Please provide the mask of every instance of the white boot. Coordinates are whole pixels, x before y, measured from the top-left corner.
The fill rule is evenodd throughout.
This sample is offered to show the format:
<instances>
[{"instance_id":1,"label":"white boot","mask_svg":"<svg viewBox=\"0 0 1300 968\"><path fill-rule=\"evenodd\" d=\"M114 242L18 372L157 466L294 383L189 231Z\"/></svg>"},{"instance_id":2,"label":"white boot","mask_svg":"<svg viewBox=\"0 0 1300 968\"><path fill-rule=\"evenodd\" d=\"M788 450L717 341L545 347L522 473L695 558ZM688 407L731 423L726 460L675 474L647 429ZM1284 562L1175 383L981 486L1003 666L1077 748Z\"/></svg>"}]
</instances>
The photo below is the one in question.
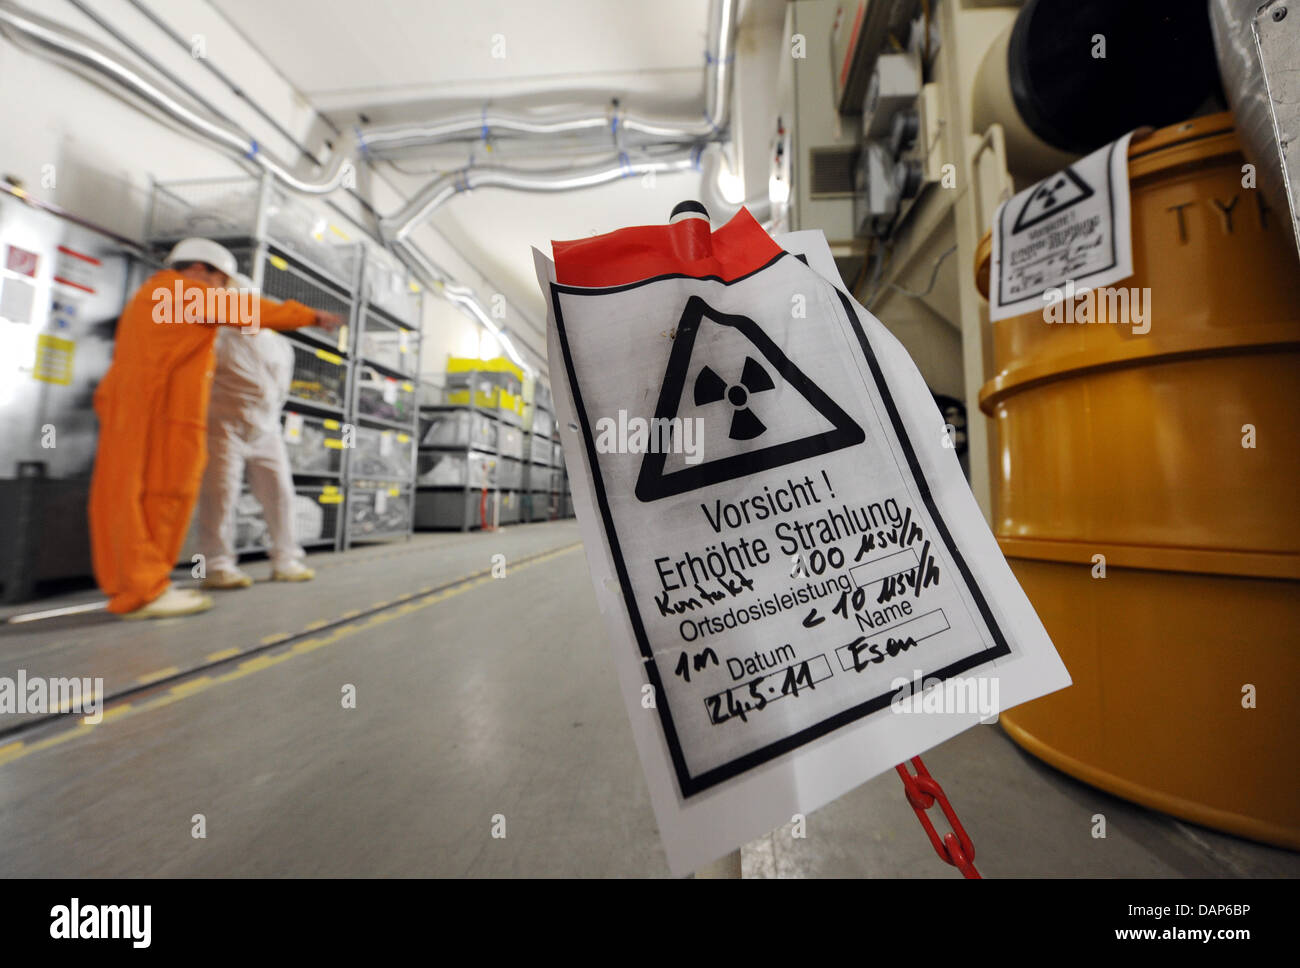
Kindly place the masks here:
<instances>
[{"instance_id":1,"label":"white boot","mask_svg":"<svg viewBox=\"0 0 1300 968\"><path fill-rule=\"evenodd\" d=\"M141 619L175 617L193 614L211 609L213 603L210 597L193 590L182 590L170 585L158 598L131 612L123 614L122 618L130 620Z\"/></svg>"},{"instance_id":2,"label":"white boot","mask_svg":"<svg viewBox=\"0 0 1300 968\"><path fill-rule=\"evenodd\" d=\"M254 580L250 575L237 568L214 570L203 582L203 587L211 589L237 589L251 586Z\"/></svg>"},{"instance_id":3,"label":"white boot","mask_svg":"<svg viewBox=\"0 0 1300 968\"><path fill-rule=\"evenodd\" d=\"M273 581L281 581L299 582L312 580L315 576L315 571L298 560L292 560L286 566L274 568L272 574Z\"/></svg>"}]
</instances>

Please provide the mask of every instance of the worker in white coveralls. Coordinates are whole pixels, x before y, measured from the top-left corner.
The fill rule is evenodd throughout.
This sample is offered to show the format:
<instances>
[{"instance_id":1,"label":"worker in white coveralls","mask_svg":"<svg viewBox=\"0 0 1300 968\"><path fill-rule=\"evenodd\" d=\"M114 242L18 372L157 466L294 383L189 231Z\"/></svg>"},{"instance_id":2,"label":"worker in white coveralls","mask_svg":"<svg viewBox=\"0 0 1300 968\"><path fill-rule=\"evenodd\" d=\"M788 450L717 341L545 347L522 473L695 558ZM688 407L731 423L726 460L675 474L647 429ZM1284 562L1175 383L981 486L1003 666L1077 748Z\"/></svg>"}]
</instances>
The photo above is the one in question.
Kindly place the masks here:
<instances>
[{"instance_id":1,"label":"worker in white coveralls","mask_svg":"<svg viewBox=\"0 0 1300 968\"><path fill-rule=\"evenodd\" d=\"M280 415L291 384L295 356L289 340L269 329L250 332L223 326L215 345L215 362L207 430L208 455L199 502L199 542L206 566L205 588L236 589L250 586L254 579L237 567L234 519L246 467L250 491L262 507L269 535L273 580L302 581L313 579L316 573L302 562L304 552L295 539L293 475L281 430ZM238 286L251 288L251 280L237 276Z\"/></svg>"}]
</instances>

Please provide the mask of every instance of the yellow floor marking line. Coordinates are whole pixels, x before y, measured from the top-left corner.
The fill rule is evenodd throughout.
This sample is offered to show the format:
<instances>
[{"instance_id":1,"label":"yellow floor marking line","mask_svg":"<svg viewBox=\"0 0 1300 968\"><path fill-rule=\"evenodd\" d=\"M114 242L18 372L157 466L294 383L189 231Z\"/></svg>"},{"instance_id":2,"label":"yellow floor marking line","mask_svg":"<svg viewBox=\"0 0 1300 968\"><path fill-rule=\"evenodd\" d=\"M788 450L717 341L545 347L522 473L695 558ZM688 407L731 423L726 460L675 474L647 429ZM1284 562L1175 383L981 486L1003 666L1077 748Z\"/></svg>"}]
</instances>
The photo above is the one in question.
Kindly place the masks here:
<instances>
[{"instance_id":1,"label":"yellow floor marking line","mask_svg":"<svg viewBox=\"0 0 1300 968\"><path fill-rule=\"evenodd\" d=\"M179 696L183 696L206 689L211 680L210 676L203 676L198 678L180 683L172 687L169 691L174 695Z\"/></svg>"},{"instance_id":2,"label":"yellow floor marking line","mask_svg":"<svg viewBox=\"0 0 1300 968\"><path fill-rule=\"evenodd\" d=\"M220 661L238 655L242 650L236 647L226 649L211 653L205 657L207 661L212 662Z\"/></svg>"},{"instance_id":3,"label":"yellow floor marking line","mask_svg":"<svg viewBox=\"0 0 1300 968\"><path fill-rule=\"evenodd\" d=\"M161 680L180 673L180 668L176 666L172 666L166 668L142 675L137 677L137 682L144 685Z\"/></svg>"},{"instance_id":4,"label":"yellow floor marking line","mask_svg":"<svg viewBox=\"0 0 1300 968\"><path fill-rule=\"evenodd\" d=\"M268 636L261 639L261 645L266 646L272 645L292 637L291 633L276 633Z\"/></svg>"},{"instance_id":5,"label":"yellow floor marking line","mask_svg":"<svg viewBox=\"0 0 1300 968\"><path fill-rule=\"evenodd\" d=\"M320 637L303 641L276 655L262 655L241 662L233 669L219 676L205 676L179 684L159 695L148 700L116 705L104 711L99 725L114 720L130 718L137 714L166 706L185 698L203 693L214 687L280 664L294 657L337 642L354 634L386 623L402 615L418 611L475 588L493 579L490 574L475 573L457 581L450 588L396 608L373 614L362 621L338 627ZM79 725L30 744L17 740L0 747L0 766L85 735L97 727L83 722ZM515 567L521 570L550 560L578 549L582 543L576 543L545 553ZM180 670L162 670L167 676Z\"/></svg>"}]
</instances>

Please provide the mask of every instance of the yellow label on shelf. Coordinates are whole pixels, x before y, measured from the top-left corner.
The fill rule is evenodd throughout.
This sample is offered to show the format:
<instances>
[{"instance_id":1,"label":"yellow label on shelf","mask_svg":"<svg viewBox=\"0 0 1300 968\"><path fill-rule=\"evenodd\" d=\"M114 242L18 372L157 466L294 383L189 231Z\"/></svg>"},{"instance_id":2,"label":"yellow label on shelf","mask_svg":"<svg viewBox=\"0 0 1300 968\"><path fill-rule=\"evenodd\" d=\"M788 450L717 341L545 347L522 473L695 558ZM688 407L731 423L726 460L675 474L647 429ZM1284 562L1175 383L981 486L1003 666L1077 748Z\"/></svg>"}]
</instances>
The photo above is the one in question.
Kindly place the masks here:
<instances>
[{"instance_id":1,"label":"yellow label on shelf","mask_svg":"<svg viewBox=\"0 0 1300 968\"><path fill-rule=\"evenodd\" d=\"M409 392L414 392L415 388L413 384L408 381L404 381L401 385L402 390Z\"/></svg>"},{"instance_id":2,"label":"yellow label on shelf","mask_svg":"<svg viewBox=\"0 0 1300 968\"><path fill-rule=\"evenodd\" d=\"M331 419L326 419L322 421L324 428L334 430L340 429L341 425L339 421Z\"/></svg>"},{"instance_id":3,"label":"yellow label on shelf","mask_svg":"<svg viewBox=\"0 0 1300 968\"><path fill-rule=\"evenodd\" d=\"M396 487L389 488L387 493L391 496L400 496L400 488Z\"/></svg>"},{"instance_id":4,"label":"yellow label on shelf","mask_svg":"<svg viewBox=\"0 0 1300 968\"><path fill-rule=\"evenodd\" d=\"M274 267L279 270L284 271L288 269L289 267L287 260L277 255L272 254L268 256L267 261Z\"/></svg>"},{"instance_id":5,"label":"yellow label on shelf","mask_svg":"<svg viewBox=\"0 0 1300 968\"><path fill-rule=\"evenodd\" d=\"M336 365L342 365L343 361L342 357L322 349L317 349L315 352L316 357L324 361L332 363Z\"/></svg>"},{"instance_id":6,"label":"yellow label on shelf","mask_svg":"<svg viewBox=\"0 0 1300 968\"><path fill-rule=\"evenodd\" d=\"M339 491L339 487L335 485L324 485L322 489L325 493L336 493Z\"/></svg>"},{"instance_id":7,"label":"yellow label on shelf","mask_svg":"<svg viewBox=\"0 0 1300 968\"><path fill-rule=\"evenodd\" d=\"M338 504L343 502L343 495L336 493L331 494L323 493L318 498L318 502L322 504Z\"/></svg>"},{"instance_id":8,"label":"yellow label on shelf","mask_svg":"<svg viewBox=\"0 0 1300 968\"><path fill-rule=\"evenodd\" d=\"M333 234L344 241L348 241L350 237L340 228L331 223L327 226Z\"/></svg>"},{"instance_id":9,"label":"yellow label on shelf","mask_svg":"<svg viewBox=\"0 0 1300 968\"><path fill-rule=\"evenodd\" d=\"M326 438L323 445L328 449L343 449L344 445L342 440L337 438Z\"/></svg>"},{"instance_id":10,"label":"yellow label on shelf","mask_svg":"<svg viewBox=\"0 0 1300 968\"><path fill-rule=\"evenodd\" d=\"M407 443L411 440L410 436L404 433L398 433L397 438L399 443Z\"/></svg>"},{"instance_id":11,"label":"yellow label on shelf","mask_svg":"<svg viewBox=\"0 0 1300 968\"><path fill-rule=\"evenodd\" d=\"M410 291L414 293L418 293L422 290L418 283L411 281L409 284Z\"/></svg>"}]
</instances>

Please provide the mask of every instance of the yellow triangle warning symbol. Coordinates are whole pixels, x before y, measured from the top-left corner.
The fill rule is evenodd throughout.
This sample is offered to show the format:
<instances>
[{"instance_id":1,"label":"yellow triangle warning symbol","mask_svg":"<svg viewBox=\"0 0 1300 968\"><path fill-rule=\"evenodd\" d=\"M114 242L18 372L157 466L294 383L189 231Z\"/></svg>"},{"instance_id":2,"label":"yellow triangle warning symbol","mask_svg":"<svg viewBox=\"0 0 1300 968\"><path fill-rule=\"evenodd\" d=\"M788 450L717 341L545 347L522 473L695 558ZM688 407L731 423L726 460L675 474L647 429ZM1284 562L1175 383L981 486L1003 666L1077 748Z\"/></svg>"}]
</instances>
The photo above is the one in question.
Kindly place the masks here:
<instances>
[{"instance_id":1,"label":"yellow triangle warning symbol","mask_svg":"<svg viewBox=\"0 0 1300 968\"><path fill-rule=\"evenodd\" d=\"M723 454L697 464L666 472L667 452L662 450L645 453L634 492L640 501L649 502L759 472L862 443L866 437L861 427L786 356L779 346L748 316L720 313L698 296L691 296L677 326L656 409L655 421L669 422L683 415L683 409L720 414L709 421L727 439L727 446L715 448ZM702 325L707 319L741 340L742 365L726 366L692 360ZM770 413L764 401L783 401Z\"/></svg>"}]
</instances>

